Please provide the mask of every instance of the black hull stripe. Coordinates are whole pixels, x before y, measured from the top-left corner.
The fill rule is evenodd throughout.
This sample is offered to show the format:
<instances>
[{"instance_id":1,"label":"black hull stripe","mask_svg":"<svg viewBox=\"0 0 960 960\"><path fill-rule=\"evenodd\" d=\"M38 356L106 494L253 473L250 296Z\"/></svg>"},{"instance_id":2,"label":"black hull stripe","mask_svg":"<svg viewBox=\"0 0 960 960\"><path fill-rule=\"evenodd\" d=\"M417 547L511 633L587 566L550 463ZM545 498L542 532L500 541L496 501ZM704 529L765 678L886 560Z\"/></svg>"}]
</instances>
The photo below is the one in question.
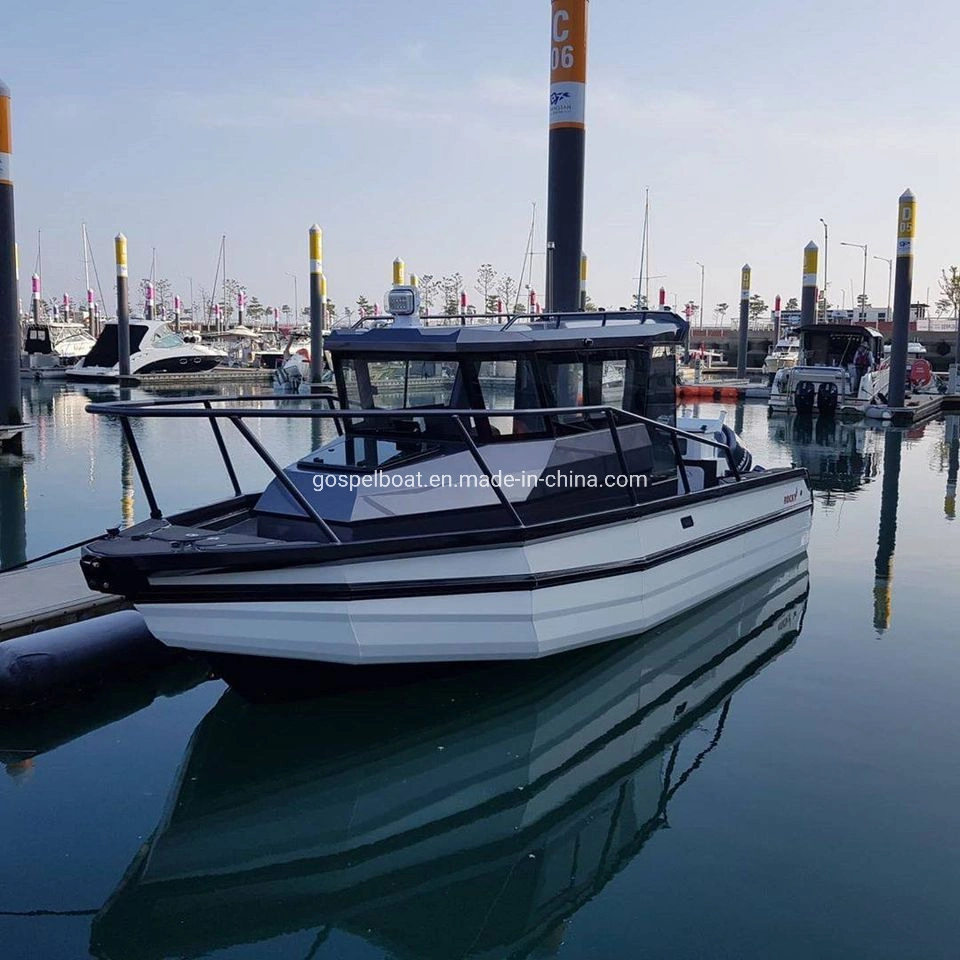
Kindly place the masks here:
<instances>
[{"instance_id":1,"label":"black hull stripe","mask_svg":"<svg viewBox=\"0 0 960 960\"><path fill-rule=\"evenodd\" d=\"M166 586L151 585L132 598L135 602L178 604L185 603L323 601L346 601L433 597L485 593L502 593L537 590L621 576L646 571L812 510L812 505L806 504L777 514L760 518L717 533L628 562L618 562L532 574L433 580L413 580L389 582L345 584L181 584Z\"/></svg>"}]
</instances>

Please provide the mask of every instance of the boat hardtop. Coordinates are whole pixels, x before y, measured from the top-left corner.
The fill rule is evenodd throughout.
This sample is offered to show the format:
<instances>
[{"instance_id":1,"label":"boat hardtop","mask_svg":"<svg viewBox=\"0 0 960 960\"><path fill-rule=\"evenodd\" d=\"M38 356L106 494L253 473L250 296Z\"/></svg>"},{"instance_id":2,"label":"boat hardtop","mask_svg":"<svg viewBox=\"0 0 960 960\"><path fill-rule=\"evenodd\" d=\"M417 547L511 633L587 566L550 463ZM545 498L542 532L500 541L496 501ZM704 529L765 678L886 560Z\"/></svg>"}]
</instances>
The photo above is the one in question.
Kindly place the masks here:
<instances>
[{"instance_id":1,"label":"boat hardtop","mask_svg":"<svg viewBox=\"0 0 960 960\"><path fill-rule=\"evenodd\" d=\"M689 431L676 428L676 344L683 342L688 324L669 310L514 317L502 324L423 327L399 309L394 323L334 332L327 340L337 391L323 396L204 398L91 404L91 412L119 416L151 508L151 519L87 545L81 562L90 587L132 599L163 642L250 661L261 657L357 664L535 657L627 634L678 614L739 576L753 576L805 549L811 503L804 470L756 468L729 427ZM175 516L163 517L129 423L135 417L188 417L209 419L233 489L233 497ZM245 419L308 419L337 429L287 468L280 468ZM244 494L219 424L235 427L275 476L264 490ZM611 595L603 613L596 609L597 593Z\"/></svg>"}]
</instances>

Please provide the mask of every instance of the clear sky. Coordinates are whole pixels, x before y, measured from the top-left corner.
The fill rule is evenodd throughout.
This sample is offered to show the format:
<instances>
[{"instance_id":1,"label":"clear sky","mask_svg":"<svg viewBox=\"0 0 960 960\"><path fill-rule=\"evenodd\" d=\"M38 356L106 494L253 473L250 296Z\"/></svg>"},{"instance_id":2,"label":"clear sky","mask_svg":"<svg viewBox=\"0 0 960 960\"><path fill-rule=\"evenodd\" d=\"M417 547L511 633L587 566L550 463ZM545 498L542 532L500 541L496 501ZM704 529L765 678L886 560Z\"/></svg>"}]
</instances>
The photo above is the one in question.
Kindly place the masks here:
<instances>
[{"instance_id":1,"label":"clear sky","mask_svg":"<svg viewBox=\"0 0 960 960\"><path fill-rule=\"evenodd\" d=\"M540 212L538 249L542 250L546 192L549 0L417 1L152 2L19 0L6 6L0 42L0 75L13 90L14 173L24 299L42 230L45 295L83 294L79 225L86 220L106 298L112 299L112 236L120 229L129 237L131 278L146 276L156 247L159 271L186 299L190 285L212 285L221 233L227 235L228 271L265 304L293 303L293 271L305 304L308 267L307 228L315 220L324 228L324 263L331 299L343 307L361 294L379 301L397 254L418 273L463 273L471 296L476 267L484 261L515 277L519 274L534 200ZM651 274L660 275L672 301L699 300L700 260L706 265L706 304L737 301L741 263L752 263L754 291L765 298L799 296L803 245L824 240L820 217L828 221L831 301L860 292L863 257L840 240L869 244L868 296L878 306L887 302L887 265L871 257L894 255L897 197L909 186L919 198L914 299L935 298L940 268L960 261L960 197L956 188L960 63L952 27L956 11L943 0L845 2L841 0L642 3L637 0L594 0L591 4L584 248L590 256L590 293L595 302L612 308L628 302L638 274L644 187L651 189ZM542 256L534 284L542 287Z\"/></svg>"}]
</instances>

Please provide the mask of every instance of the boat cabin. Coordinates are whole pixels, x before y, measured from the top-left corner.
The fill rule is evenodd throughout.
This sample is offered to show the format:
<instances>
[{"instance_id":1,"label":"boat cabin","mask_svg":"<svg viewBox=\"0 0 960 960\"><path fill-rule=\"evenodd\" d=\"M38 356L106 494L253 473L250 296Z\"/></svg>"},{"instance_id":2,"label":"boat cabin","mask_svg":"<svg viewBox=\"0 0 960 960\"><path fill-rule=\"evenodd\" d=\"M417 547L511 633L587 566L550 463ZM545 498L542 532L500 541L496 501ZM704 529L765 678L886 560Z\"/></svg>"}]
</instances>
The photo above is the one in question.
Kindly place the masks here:
<instances>
[{"instance_id":1,"label":"boat cabin","mask_svg":"<svg viewBox=\"0 0 960 960\"><path fill-rule=\"evenodd\" d=\"M873 366L878 367L883 359L883 337L877 330L865 326L828 323L808 325L797 329L801 342L801 364L805 366L838 367L846 367L853 364L855 355L860 345L865 344L873 356Z\"/></svg>"},{"instance_id":2,"label":"boat cabin","mask_svg":"<svg viewBox=\"0 0 960 960\"><path fill-rule=\"evenodd\" d=\"M53 351L53 343L51 331L48 325L32 323L26 326L24 342L24 352L29 355L50 355Z\"/></svg>"}]
</instances>

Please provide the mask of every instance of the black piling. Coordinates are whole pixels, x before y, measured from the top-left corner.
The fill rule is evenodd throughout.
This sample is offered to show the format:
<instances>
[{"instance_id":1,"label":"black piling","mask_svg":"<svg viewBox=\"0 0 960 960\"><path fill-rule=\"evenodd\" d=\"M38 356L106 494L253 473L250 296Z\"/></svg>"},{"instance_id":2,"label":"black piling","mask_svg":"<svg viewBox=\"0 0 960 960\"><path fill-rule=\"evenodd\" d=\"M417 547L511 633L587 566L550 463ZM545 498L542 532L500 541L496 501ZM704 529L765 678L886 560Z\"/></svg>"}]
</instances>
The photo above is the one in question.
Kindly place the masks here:
<instances>
[{"instance_id":1,"label":"black piling","mask_svg":"<svg viewBox=\"0 0 960 960\"><path fill-rule=\"evenodd\" d=\"M748 347L750 287L751 279L751 269L748 263L742 267L741 278L741 293L739 323L739 337L737 359L737 377L743 379L746 375L746 366Z\"/></svg>"},{"instance_id":2,"label":"black piling","mask_svg":"<svg viewBox=\"0 0 960 960\"><path fill-rule=\"evenodd\" d=\"M889 408L904 407L907 366L907 351L909 336L910 304L912 293L913 255L912 245L915 235L916 199L909 189L899 197L898 217L897 251L893 313L893 330L890 360L890 376L887 396Z\"/></svg>"},{"instance_id":3,"label":"black piling","mask_svg":"<svg viewBox=\"0 0 960 960\"><path fill-rule=\"evenodd\" d=\"M14 191L11 167L12 139L11 97L9 88L0 80L0 425L17 425L22 423L20 380L20 330L17 279L17 261L14 208ZM18 433L8 439L0 441L0 451L17 455L22 454L22 434Z\"/></svg>"},{"instance_id":4,"label":"black piling","mask_svg":"<svg viewBox=\"0 0 960 960\"><path fill-rule=\"evenodd\" d=\"M550 272L550 310L575 311L580 307L580 263L582 248L585 140L585 106L588 0L553 0L551 19L551 65L547 233L547 243L553 254Z\"/></svg>"},{"instance_id":5,"label":"black piling","mask_svg":"<svg viewBox=\"0 0 960 960\"><path fill-rule=\"evenodd\" d=\"M124 234L120 233L115 237L115 253L117 276L117 325L119 372L121 377L130 377L130 322L128 292L127 242Z\"/></svg>"}]
</instances>

